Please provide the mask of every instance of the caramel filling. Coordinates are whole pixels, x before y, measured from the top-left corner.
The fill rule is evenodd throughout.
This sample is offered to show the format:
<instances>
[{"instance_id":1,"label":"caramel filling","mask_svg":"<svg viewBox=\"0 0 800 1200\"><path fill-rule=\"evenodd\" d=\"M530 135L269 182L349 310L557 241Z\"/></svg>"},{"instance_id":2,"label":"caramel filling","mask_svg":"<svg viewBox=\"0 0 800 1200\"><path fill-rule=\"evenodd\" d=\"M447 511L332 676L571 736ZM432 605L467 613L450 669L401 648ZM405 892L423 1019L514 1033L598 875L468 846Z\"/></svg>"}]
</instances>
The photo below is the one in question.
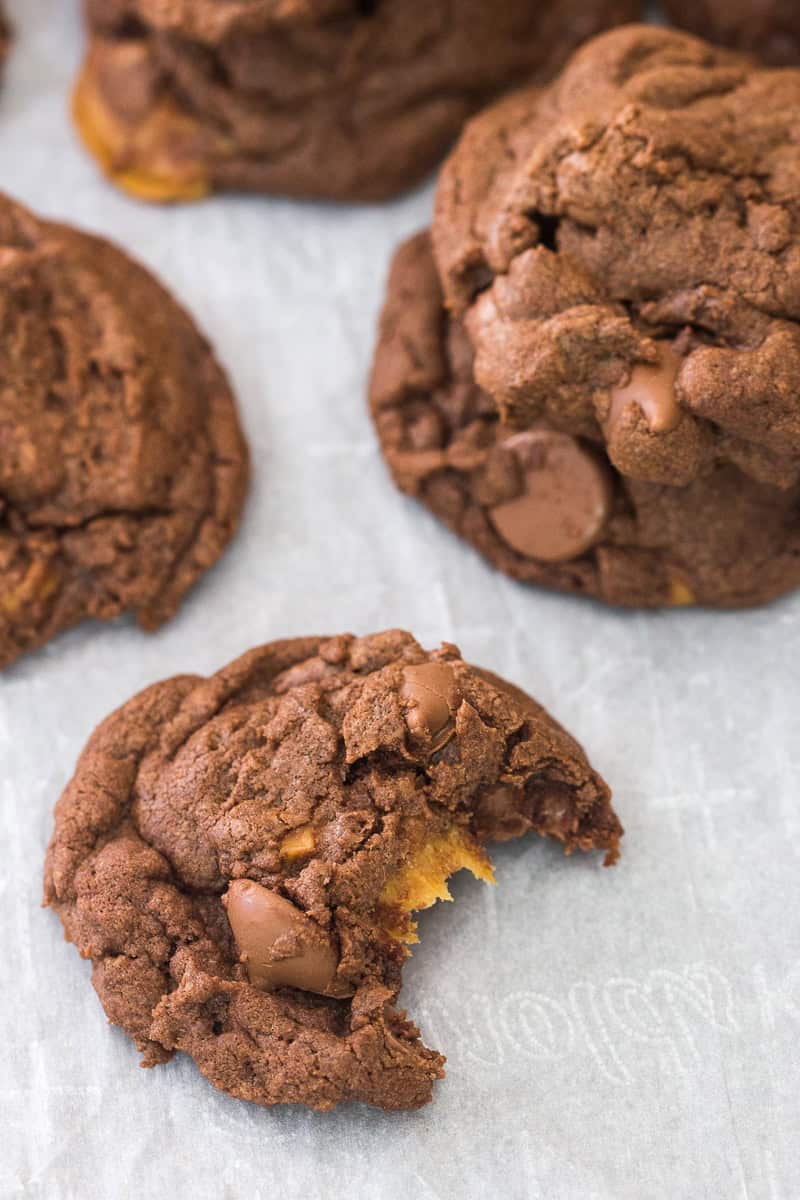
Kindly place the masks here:
<instances>
[{"instance_id":1,"label":"caramel filling","mask_svg":"<svg viewBox=\"0 0 800 1200\"><path fill-rule=\"evenodd\" d=\"M668 604L675 607L690 606L697 603L696 598L689 588L676 578L673 578L670 583L670 589L669 593Z\"/></svg>"},{"instance_id":2,"label":"caramel filling","mask_svg":"<svg viewBox=\"0 0 800 1200\"><path fill-rule=\"evenodd\" d=\"M385 928L392 937L407 944L418 944L417 926L410 914L430 907L438 900L449 901L453 899L447 884L448 877L463 869L467 869L478 879L491 883L495 882L494 872L490 859L479 843L458 827L453 827L447 833L440 835L423 845L403 868L387 882L379 899L379 906L383 911Z\"/></svg>"},{"instance_id":3,"label":"caramel filling","mask_svg":"<svg viewBox=\"0 0 800 1200\"><path fill-rule=\"evenodd\" d=\"M314 833L312 825L306 825L295 830L284 837L280 847L280 854L283 859L292 862L312 855L316 847Z\"/></svg>"},{"instance_id":4,"label":"caramel filling","mask_svg":"<svg viewBox=\"0 0 800 1200\"><path fill-rule=\"evenodd\" d=\"M0 596L0 607L11 619L22 610L34 604L43 604L54 596L59 586L59 577L50 571L48 565L41 560L31 564L22 580L14 588Z\"/></svg>"},{"instance_id":5,"label":"caramel filling","mask_svg":"<svg viewBox=\"0 0 800 1200\"><path fill-rule=\"evenodd\" d=\"M76 85L73 100L73 114L80 136L107 176L126 192L142 200L164 203L199 200L211 191L204 164L190 153L174 153L174 147L187 147L196 135L196 125L168 99L162 99L135 125L128 125L116 116L105 102L96 82L91 53Z\"/></svg>"}]
</instances>

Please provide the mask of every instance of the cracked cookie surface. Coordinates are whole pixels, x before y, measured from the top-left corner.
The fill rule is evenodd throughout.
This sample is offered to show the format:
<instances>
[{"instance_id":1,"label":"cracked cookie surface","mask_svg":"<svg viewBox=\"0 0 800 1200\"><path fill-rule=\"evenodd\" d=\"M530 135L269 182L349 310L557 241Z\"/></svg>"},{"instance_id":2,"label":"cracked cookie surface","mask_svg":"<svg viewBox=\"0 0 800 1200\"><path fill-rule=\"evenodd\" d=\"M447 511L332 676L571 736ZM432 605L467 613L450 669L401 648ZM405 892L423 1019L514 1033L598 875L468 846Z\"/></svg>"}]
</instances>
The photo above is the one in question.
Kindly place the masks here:
<instances>
[{"instance_id":1,"label":"cracked cookie surface","mask_svg":"<svg viewBox=\"0 0 800 1200\"><path fill-rule=\"evenodd\" d=\"M599 37L579 52L550 89L522 91L472 121L442 173L432 234L435 264L425 238L412 242L397 258L381 329L370 398L383 448L396 480L512 576L625 604L702 603L730 607L763 602L800 584L800 203L800 159L791 127L800 110L800 71L765 71L687 36L644 26Z\"/></svg>"},{"instance_id":2,"label":"cracked cookie surface","mask_svg":"<svg viewBox=\"0 0 800 1200\"><path fill-rule=\"evenodd\" d=\"M408 633L393 631L362 638L297 639L257 648L207 680L185 675L157 684L133 699L96 730L59 804L46 866L45 899L60 915L66 935L93 964L93 983L110 1020L125 1029L151 1066L185 1050L216 1087L263 1104L300 1101L320 1110L351 1099L393 1110L426 1104L445 1060L423 1044L414 1024L396 1006L407 942L416 940L412 912L447 894L446 877L462 866L491 879L485 844L533 832L560 840L567 851L599 849L613 863L622 831L605 786L573 739L521 690L463 661L454 646L427 654Z\"/></svg>"},{"instance_id":3,"label":"cracked cookie surface","mask_svg":"<svg viewBox=\"0 0 800 1200\"><path fill-rule=\"evenodd\" d=\"M354 200L374 200L391 196L423 178L441 157L469 114L499 91L522 79L551 76L582 39L639 15L639 0L507 0L500 6L488 0L409 0L363 4L353 0L262 0L222 4L217 0L165 4L154 0L86 0L90 47L75 95L74 115L84 140L113 181L141 198L165 201L192 200L219 188Z\"/></svg>"},{"instance_id":4,"label":"cracked cookie surface","mask_svg":"<svg viewBox=\"0 0 800 1200\"><path fill-rule=\"evenodd\" d=\"M800 64L800 7L795 0L665 0L665 8L670 18L677 24L697 35L732 47L741 51L755 54L765 61L779 65Z\"/></svg>"},{"instance_id":5,"label":"cracked cookie surface","mask_svg":"<svg viewBox=\"0 0 800 1200\"><path fill-rule=\"evenodd\" d=\"M40 219L8 199L0 197L0 260L3 357L0 363L0 668L86 617L109 619L131 610L145 629L153 629L173 615L186 591L218 558L236 529L247 483L247 452L229 384L208 345L189 317L150 274L107 241Z\"/></svg>"}]
</instances>

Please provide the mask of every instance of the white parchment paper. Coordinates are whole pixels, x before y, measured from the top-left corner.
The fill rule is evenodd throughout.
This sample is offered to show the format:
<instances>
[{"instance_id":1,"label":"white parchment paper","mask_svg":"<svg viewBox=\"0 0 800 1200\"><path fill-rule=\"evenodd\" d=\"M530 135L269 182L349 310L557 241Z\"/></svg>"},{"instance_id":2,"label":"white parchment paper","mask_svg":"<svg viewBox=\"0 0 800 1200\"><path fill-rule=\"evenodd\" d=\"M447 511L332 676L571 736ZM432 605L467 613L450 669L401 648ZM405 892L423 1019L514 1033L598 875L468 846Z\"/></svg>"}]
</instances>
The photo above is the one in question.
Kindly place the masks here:
<instances>
[{"instance_id":1,"label":"white parchment paper","mask_svg":"<svg viewBox=\"0 0 800 1200\"><path fill-rule=\"evenodd\" d=\"M0 185L41 212L108 234L149 264L192 309L232 374L254 456L255 478L241 536L167 629L148 638L127 622L76 629L0 678L0 948L2 959L0 1066L0 1195L53 1200L276 1198L283 1200L483 1200L795 1200L800 1194L800 809L799 596L754 613L626 615L518 586L499 576L388 482L363 403L365 383L390 250L429 219L432 189L381 208L339 208L233 197L169 211L137 205L104 184L70 132L65 101L81 48L76 6L66 0L10 0L18 35L0 105ZM440 905L421 919L422 941L406 971L404 1000L429 1042L449 1055L449 1074L425 1112L389 1116L357 1106L320 1116L300 1109L262 1110L217 1093L186 1058L144 1073L127 1038L107 1025L83 964L52 914L39 909L41 866L54 804L93 725L138 689L175 671L211 671L261 640L313 632L370 631L406 626L430 646L444 639L533 692L578 736L613 787L627 833L620 867L607 872L592 858L565 860L553 846L527 841L498 851L496 889L458 878L455 905Z\"/></svg>"}]
</instances>

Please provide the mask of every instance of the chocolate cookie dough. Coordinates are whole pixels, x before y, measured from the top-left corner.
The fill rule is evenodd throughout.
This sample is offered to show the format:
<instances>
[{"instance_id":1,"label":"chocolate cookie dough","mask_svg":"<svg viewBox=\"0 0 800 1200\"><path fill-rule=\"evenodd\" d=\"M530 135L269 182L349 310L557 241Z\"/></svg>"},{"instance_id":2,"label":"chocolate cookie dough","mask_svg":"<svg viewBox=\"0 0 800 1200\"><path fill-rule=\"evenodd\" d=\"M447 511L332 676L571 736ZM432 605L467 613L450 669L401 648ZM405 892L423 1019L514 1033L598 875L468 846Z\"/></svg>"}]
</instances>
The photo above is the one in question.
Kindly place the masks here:
<instances>
[{"instance_id":1,"label":"chocolate cookie dough","mask_svg":"<svg viewBox=\"0 0 800 1200\"><path fill-rule=\"evenodd\" d=\"M399 488L418 498L500 569L519 579L628 605L753 605L800 585L800 169L795 132L800 115L800 71L769 72L682 34L641 26L605 35L579 51L552 89L521 91L473 120L442 174L431 243L423 234L398 253L390 280L371 388L371 405L384 453Z\"/></svg>"},{"instance_id":2,"label":"chocolate cookie dough","mask_svg":"<svg viewBox=\"0 0 800 1200\"><path fill-rule=\"evenodd\" d=\"M765 61L779 65L800 64L800 5L797 0L665 0L665 7L670 18L677 24L696 34L743 51L756 54Z\"/></svg>"},{"instance_id":3,"label":"chocolate cookie dough","mask_svg":"<svg viewBox=\"0 0 800 1200\"><path fill-rule=\"evenodd\" d=\"M218 188L351 200L375 200L390 196L422 179L440 158L469 114L496 93L525 78L551 76L583 38L640 14L640 0L439 0L238 0L223 4L216 0L113 0L85 0L90 47L75 95L75 118L84 141L114 182L140 198L165 201L192 200Z\"/></svg>"},{"instance_id":4,"label":"chocolate cookie dough","mask_svg":"<svg viewBox=\"0 0 800 1200\"><path fill-rule=\"evenodd\" d=\"M110 619L130 609L144 628L152 630L174 614L186 590L215 562L236 529L247 481L247 453L229 385L211 350L188 316L148 272L106 241L36 217L0 195L0 271L2 275L0 387L0 668L86 617Z\"/></svg>"},{"instance_id":5,"label":"chocolate cookie dough","mask_svg":"<svg viewBox=\"0 0 800 1200\"><path fill-rule=\"evenodd\" d=\"M521 690L463 661L453 645L427 654L408 633L394 631L366 637L311 638L272 643L249 653L208 679L184 675L155 685L126 704L95 731L56 810L55 827L45 866L45 901L60 914L66 935L93 964L93 983L110 1020L127 1031L151 1067L182 1049L214 1085L238 1097L267 1105L295 1101L326 1110L345 1100L360 1100L391 1110L418 1107L431 1099L433 1081L443 1076L443 1056L423 1045L418 1030L396 1004L408 944L417 940L412 913L449 896L445 880L461 867L488 881L493 871L484 845L532 832L559 840L567 851L600 849L613 863L622 831L605 786L573 739Z\"/></svg>"}]
</instances>

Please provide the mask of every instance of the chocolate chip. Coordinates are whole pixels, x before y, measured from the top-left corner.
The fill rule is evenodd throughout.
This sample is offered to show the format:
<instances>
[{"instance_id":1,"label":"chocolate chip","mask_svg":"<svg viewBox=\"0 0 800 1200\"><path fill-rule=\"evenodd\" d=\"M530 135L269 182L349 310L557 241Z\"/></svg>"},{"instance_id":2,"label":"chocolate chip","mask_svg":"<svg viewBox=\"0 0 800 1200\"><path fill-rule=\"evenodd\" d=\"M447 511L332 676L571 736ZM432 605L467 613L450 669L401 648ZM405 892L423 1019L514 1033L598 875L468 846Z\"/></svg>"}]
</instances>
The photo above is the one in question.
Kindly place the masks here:
<instances>
[{"instance_id":1,"label":"chocolate chip","mask_svg":"<svg viewBox=\"0 0 800 1200\"><path fill-rule=\"evenodd\" d=\"M676 380L683 360L674 353L669 343L658 343L659 361L657 365L639 364L635 365L626 384L612 389L609 413L606 423L608 437L613 436L614 430L631 406L637 406L642 413L651 432L655 434L667 432L675 428L680 420L681 412L676 393Z\"/></svg>"},{"instance_id":2,"label":"chocolate chip","mask_svg":"<svg viewBox=\"0 0 800 1200\"><path fill-rule=\"evenodd\" d=\"M504 448L514 451L525 474L525 489L519 497L494 507L490 511L492 522L502 538L520 554L545 562L562 562L577 557L592 546L604 528L611 510L612 488L609 469L575 438L558 432L539 430L515 435L504 442Z\"/></svg>"},{"instance_id":3,"label":"chocolate chip","mask_svg":"<svg viewBox=\"0 0 800 1200\"><path fill-rule=\"evenodd\" d=\"M400 695L406 707L406 721L412 736L431 741L434 749L440 749L452 737L454 730L453 721L460 699L453 670L444 663L428 663L405 668Z\"/></svg>"},{"instance_id":4,"label":"chocolate chip","mask_svg":"<svg viewBox=\"0 0 800 1200\"><path fill-rule=\"evenodd\" d=\"M286 986L328 996L343 996L352 994L352 990L341 986L336 979L338 956L327 934L313 921L287 899L251 880L233 880L223 900L236 944L252 985L264 991Z\"/></svg>"}]
</instances>

